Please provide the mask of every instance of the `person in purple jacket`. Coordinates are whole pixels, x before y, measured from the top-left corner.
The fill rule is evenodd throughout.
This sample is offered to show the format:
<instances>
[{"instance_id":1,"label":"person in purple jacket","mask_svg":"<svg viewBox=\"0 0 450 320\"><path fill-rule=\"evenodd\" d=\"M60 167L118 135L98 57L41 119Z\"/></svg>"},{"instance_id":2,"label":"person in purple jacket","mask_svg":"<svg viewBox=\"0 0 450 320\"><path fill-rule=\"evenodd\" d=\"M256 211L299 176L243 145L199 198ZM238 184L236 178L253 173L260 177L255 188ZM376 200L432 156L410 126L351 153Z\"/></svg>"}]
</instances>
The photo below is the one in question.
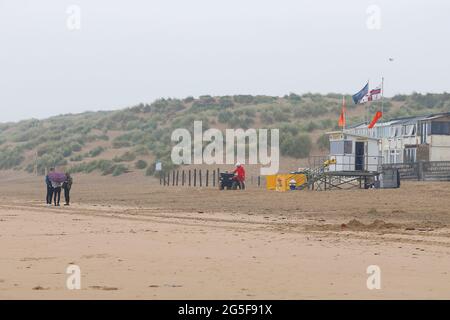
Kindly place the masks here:
<instances>
[{"instance_id":1,"label":"person in purple jacket","mask_svg":"<svg viewBox=\"0 0 450 320\"><path fill-rule=\"evenodd\" d=\"M48 173L45 178L45 180L47 188L46 202L47 206L51 206L52 202L53 194L54 189L53 191L52 181L51 183ZM51 167L49 173L54 172L55 169Z\"/></svg>"}]
</instances>

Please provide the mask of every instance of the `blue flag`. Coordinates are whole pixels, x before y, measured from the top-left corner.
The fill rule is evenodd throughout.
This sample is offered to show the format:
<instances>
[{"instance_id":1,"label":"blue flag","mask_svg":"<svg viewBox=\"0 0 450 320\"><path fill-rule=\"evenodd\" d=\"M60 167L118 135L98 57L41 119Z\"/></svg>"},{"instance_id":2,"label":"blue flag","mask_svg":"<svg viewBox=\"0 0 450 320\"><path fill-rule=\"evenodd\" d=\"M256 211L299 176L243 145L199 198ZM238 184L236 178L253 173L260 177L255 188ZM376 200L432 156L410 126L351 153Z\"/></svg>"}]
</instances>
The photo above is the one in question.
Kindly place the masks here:
<instances>
[{"instance_id":1,"label":"blue flag","mask_svg":"<svg viewBox=\"0 0 450 320\"><path fill-rule=\"evenodd\" d=\"M355 104L356 104L360 103L363 98L368 94L369 87L369 83L367 83L364 87L364 88L354 95L352 97Z\"/></svg>"}]
</instances>

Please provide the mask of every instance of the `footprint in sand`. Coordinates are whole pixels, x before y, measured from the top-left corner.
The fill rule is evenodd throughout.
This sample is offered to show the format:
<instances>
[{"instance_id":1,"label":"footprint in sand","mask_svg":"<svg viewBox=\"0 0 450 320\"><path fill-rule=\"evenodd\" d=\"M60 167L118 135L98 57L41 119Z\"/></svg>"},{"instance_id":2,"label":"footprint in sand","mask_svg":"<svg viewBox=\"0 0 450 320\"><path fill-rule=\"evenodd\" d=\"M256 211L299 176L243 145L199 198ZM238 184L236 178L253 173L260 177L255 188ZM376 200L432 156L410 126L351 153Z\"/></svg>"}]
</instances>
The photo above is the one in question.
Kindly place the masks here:
<instances>
[{"instance_id":1,"label":"footprint in sand","mask_svg":"<svg viewBox=\"0 0 450 320\"><path fill-rule=\"evenodd\" d=\"M101 286L90 286L91 289L99 290L110 291L114 291L119 290L119 289L115 287Z\"/></svg>"},{"instance_id":2,"label":"footprint in sand","mask_svg":"<svg viewBox=\"0 0 450 320\"><path fill-rule=\"evenodd\" d=\"M97 258L101 259L103 258L107 258L111 256L107 254L92 254L90 255L84 255L80 258L88 259Z\"/></svg>"},{"instance_id":3,"label":"footprint in sand","mask_svg":"<svg viewBox=\"0 0 450 320\"><path fill-rule=\"evenodd\" d=\"M175 288L179 288L183 287L182 285L172 284L164 284L163 287ZM149 287L155 288L160 287L159 285L150 285Z\"/></svg>"},{"instance_id":4,"label":"footprint in sand","mask_svg":"<svg viewBox=\"0 0 450 320\"><path fill-rule=\"evenodd\" d=\"M33 287L32 290L48 290L51 288L45 288L39 285L40 286Z\"/></svg>"}]
</instances>

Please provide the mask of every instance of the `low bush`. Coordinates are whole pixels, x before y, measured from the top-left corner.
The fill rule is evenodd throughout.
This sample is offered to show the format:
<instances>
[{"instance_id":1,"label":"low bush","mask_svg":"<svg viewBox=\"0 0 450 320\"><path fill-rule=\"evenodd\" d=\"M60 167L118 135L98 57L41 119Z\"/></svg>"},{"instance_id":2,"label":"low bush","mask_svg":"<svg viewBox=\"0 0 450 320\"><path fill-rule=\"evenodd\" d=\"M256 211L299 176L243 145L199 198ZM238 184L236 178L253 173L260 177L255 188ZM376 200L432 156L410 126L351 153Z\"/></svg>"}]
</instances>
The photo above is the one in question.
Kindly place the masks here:
<instances>
[{"instance_id":1,"label":"low bush","mask_svg":"<svg viewBox=\"0 0 450 320\"><path fill-rule=\"evenodd\" d=\"M147 166L148 165L146 161L142 160L138 160L137 162L136 160L135 167L137 169L145 169Z\"/></svg>"}]
</instances>

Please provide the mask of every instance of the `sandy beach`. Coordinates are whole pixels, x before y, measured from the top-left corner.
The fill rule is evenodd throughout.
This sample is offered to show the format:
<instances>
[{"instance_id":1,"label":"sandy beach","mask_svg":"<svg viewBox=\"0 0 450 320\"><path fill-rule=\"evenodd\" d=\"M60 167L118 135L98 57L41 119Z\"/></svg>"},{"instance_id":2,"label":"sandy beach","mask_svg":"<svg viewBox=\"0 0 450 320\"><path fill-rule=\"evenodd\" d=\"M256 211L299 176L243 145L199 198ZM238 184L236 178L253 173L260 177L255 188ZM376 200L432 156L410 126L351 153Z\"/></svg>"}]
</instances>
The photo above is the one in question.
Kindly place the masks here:
<instances>
[{"instance_id":1,"label":"sandy beach","mask_svg":"<svg viewBox=\"0 0 450 320\"><path fill-rule=\"evenodd\" d=\"M118 178L82 175L74 176L73 203L70 207L45 207L43 178L4 171L0 177L0 299L393 299L448 299L450 252L450 182L432 183L405 182L399 190L364 190L317 192L306 191L281 193L250 187L243 192L223 191L211 188L161 187L156 180L131 174ZM81 269L81 290L69 290L66 285L67 278L66 269L73 264ZM369 265L378 265L381 271L381 289L369 290L366 284Z\"/></svg>"}]
</instances>

